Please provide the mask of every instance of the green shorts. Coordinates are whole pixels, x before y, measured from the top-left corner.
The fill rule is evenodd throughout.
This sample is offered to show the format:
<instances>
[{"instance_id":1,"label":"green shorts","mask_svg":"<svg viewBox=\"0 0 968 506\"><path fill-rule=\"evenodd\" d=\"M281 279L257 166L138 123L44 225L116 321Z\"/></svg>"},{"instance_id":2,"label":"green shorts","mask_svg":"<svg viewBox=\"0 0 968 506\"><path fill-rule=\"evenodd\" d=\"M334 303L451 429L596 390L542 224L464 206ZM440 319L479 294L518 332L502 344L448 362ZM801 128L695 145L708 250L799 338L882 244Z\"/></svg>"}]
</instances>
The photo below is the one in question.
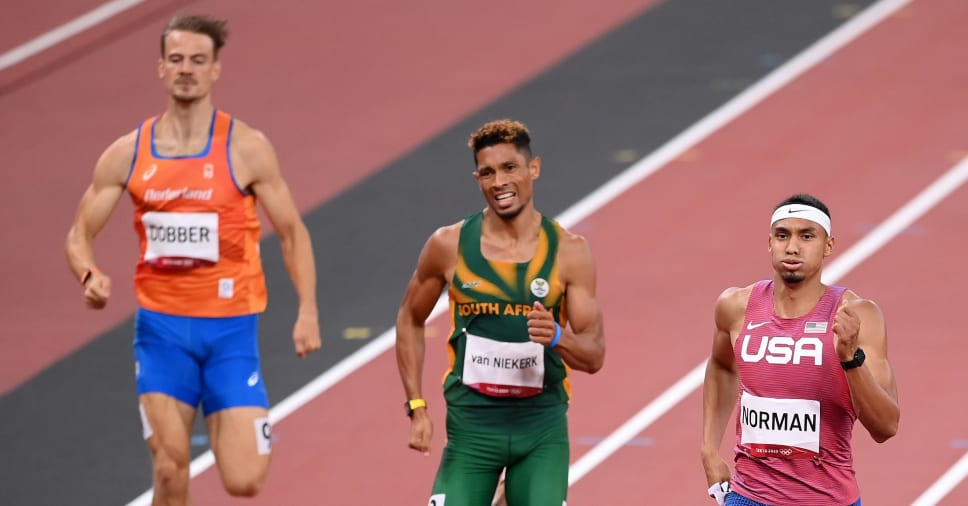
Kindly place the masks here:
<instances>
[{"instance_id":1,"label":"green shorts","mask_svg":"<svg viewBox=\"0 0 968 506\"><path fill-rule=\"evenodd\" d=\"M501 473L506 467L505 487L508 506L562 506L566 504L570 453L567 420L563 415L559 421L547 428L536 432L496 434L464 431L448 417L447 426L448 439L434 484L429 506L490 506Z\"/></svg>"}]
</instances>

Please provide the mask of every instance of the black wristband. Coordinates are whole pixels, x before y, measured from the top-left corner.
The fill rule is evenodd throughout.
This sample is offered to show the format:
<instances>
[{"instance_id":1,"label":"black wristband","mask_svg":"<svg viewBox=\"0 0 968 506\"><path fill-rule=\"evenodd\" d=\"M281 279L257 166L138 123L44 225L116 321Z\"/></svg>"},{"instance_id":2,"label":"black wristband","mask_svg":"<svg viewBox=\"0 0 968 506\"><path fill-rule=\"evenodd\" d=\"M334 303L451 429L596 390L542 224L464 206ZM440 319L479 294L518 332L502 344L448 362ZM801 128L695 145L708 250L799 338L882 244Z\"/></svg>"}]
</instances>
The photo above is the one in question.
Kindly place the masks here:
<instances>
[{"instance_id":1,"label":"black wristband","mask_svg":"<svg viewBox=\"0 0 968 506\"><path fill-rule=\"evenodd\" d=\"M855 368L860 367L864 363L866 356L862 348L858 347L855 352L853 359L849 361L841 361L842 368L846 371Z\"/></svg>"}]
</instances>

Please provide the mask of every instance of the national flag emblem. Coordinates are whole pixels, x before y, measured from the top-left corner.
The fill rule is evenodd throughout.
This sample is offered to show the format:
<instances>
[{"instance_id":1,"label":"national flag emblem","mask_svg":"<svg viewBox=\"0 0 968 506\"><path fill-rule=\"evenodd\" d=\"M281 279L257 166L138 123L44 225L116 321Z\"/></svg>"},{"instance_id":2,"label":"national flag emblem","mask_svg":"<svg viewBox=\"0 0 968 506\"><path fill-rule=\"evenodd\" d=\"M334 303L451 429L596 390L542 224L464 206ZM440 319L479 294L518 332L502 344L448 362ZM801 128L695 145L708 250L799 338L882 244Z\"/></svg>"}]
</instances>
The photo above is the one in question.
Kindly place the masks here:
<instances>
[{"instance_id":1,"label":"national flag emblem","mask_svg":"<svg viewBox=\"0 0 968 506\"><path fill-rule=\"evenodd\" d=\"M804 332L808 334L813 333L826 333L828 326L828 322L806 322Z\"/></svg>"}]
</instances>

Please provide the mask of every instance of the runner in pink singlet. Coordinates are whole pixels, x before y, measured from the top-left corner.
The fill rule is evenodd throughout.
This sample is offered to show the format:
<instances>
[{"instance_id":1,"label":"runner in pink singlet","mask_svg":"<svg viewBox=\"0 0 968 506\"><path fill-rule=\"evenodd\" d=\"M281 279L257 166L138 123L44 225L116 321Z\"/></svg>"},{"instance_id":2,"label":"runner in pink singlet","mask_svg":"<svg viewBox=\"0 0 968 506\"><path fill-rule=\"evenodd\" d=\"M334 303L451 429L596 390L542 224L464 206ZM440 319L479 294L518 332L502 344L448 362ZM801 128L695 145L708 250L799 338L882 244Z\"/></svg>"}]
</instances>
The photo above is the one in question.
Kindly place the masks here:
<instances>
[{"instance_id":1,"label":"runner in pink singlet","mask_svg":"<svg viewBox=\"0 0 968 506\"><path fill-rule=\"evenodd\" d=\"M728 288L720 295L715 308L716 331L703 389L703 433L702 458L711 497L725 505L860 505L860 493L853 466L851 439L854 422L858 418L876 442L884 442L896 433L899 419L896 385L888 358L884 317L877 305L845 288L821 283L822 260L832 253L834 245L828 208L813 196L800 194L790 197L775 208L771 221L769 244L774 272L773 280L760 281L743 288ZM733 472L719 454L723 436L734 406L736 410L736 441Z\"/></svg>"}]
</instances>

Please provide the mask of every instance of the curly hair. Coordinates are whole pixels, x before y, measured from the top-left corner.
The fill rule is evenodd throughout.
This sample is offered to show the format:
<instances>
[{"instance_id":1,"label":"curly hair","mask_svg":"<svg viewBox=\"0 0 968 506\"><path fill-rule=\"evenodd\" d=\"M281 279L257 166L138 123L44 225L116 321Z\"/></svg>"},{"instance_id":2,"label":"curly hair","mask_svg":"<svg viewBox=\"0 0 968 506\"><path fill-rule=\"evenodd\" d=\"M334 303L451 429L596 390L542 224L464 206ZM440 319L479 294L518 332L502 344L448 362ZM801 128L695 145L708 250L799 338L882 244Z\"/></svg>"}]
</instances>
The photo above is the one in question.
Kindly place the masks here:
<instances>
[{"instance_id":1,"label":"curly hair","mask_svg":"<svg viewBox=\"0 0 968 506\"><path fill-rule=\"evenodd\" d=\"M499 144L512 144L529 159L532 155L530 146L531 138L528 128L521 122L508 119L501 119L487 122L471 135L468 144L473 151L475 158L479 151L485 148Z\"/></svg>"}]
</instances>

